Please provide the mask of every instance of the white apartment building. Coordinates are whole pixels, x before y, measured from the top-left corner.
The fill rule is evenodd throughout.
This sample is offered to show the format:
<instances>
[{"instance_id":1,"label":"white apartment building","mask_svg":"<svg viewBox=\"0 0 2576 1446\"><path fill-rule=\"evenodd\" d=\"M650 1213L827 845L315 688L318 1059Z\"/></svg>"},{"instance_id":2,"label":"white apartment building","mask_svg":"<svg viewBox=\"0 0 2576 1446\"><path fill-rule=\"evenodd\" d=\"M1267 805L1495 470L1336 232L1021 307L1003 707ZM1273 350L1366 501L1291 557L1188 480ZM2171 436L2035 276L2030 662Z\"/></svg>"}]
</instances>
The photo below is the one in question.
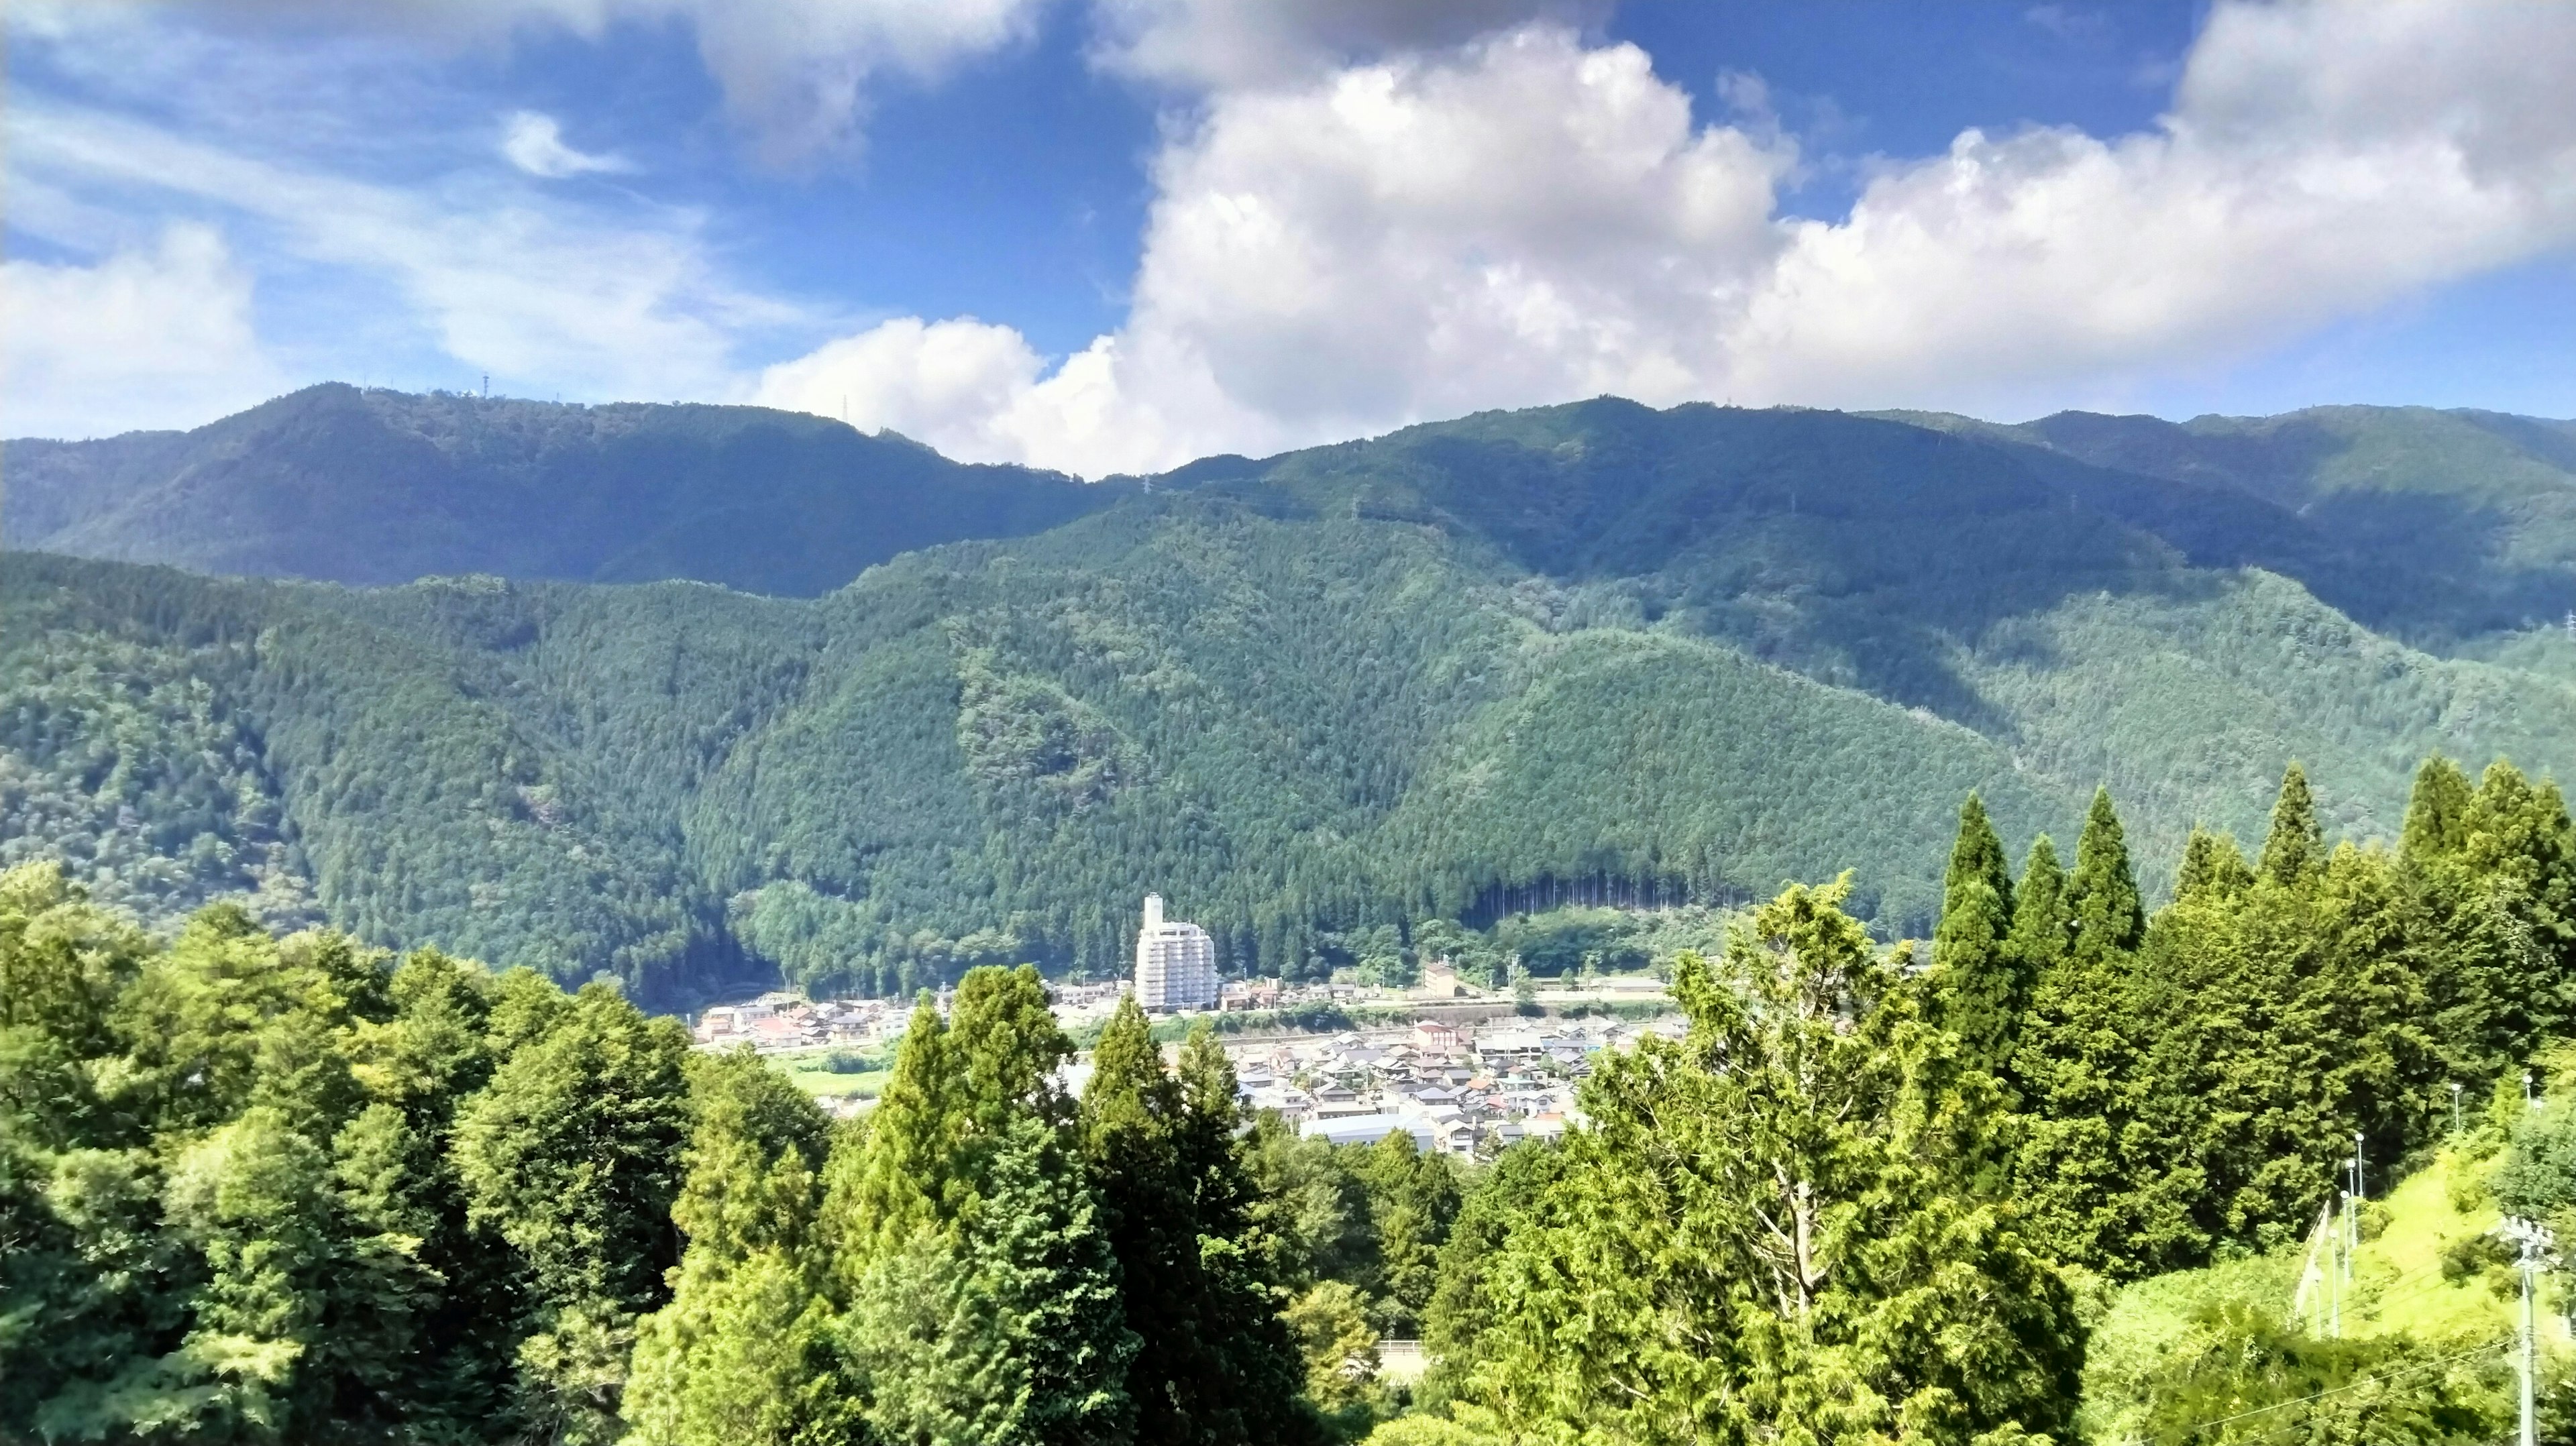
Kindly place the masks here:
<instances>
[{"instance_id":1,"label":"white apartment building","mask_svg":"<svg viewBox=\"0 0 2576 1446\"><path fill-rule=\"evenodd\" d=\"M1213 939L1195 923L1165 920L1160 895L1148 894L1144 903L1143 925L1137 941L1134 989L1139 1005L1149 1011L1215 1007L1220 996Z\"/></svg>"}]
</instances>

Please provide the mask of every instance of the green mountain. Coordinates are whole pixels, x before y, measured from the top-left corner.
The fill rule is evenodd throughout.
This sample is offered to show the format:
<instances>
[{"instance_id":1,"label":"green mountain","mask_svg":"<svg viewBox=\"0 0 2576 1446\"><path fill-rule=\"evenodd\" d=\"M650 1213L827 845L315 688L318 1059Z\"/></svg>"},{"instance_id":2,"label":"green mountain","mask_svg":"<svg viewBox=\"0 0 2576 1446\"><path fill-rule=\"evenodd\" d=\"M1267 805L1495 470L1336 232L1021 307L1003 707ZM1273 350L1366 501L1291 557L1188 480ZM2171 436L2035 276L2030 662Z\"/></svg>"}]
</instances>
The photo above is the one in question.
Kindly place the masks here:
<instances>
[{"instance_id":1,"label":"green mountain","mask_svg":"<svg viewBox=\"0 0 2576 1446\"><path fill-rule=\"evenodd\" d=\"M371 586L460 573L607 582L689 577L763 593L814 596L905 550L971 537L1021 535L1058 524L1112 501L1122 490L1022 468L961 465L894 435L870 437L817 417L748 407L646 405L570 406L444 393L421 396L332 384L309 388L188 433L140 433L94 442L9 441L0 531L13 547L233 574L310 578Z\"/></svg>"},{"instance_id":2,"label":"green mountain","mask_svg":"<svg viewBox=\"0 0 2576 1446\"><path fill-rule=\"evenodd\" d=\"M2316 591L2361 621L2436 646L2452 646L2568 620L2576 611L2576 423L2477 411L2345 406L2256 418L2205 416L2179 424L2151 417L2063 413L2009 428L1946 416L1910 416L1906 419L2021 444L2117 471L2232 490L2291 511L2319 537L2361 565L2347 576L2316 580Z\"/></svg>"},{"instance_id":3,"label":"green mountain","mask_svg":"<svg viewBox=\"0 0 2576 1446\"><path fill-rule=\"evenodd\" d=\"M1891 932L1928 930L1959 797L1977 788L2015 846L2039 829L2068 842L2095 785L2110 784L2152 879L2164 876L2195 819L2250 835L2285 762L2306 761L2329 832L2394 836L2412 764L2428 750L2576 773L2576 681L2555 628L2456 625L2441 639L2359 616L2501 617L2435 567L2388 568L2367 537L2233 477L2108 466L2010 428L1606 400L1443 423L1259 461L1229 457L1076 495L1068 522L905 551L819 598L765 597L682 580L616 587L483 575L375 589L231 578L19 552L0 557L0 861L58 853L102 896L162 920L217 894L252 893L263 910L578 977L607 970L664 999L774 967L815 986L902 989L993 959L1116 970L1147 887L1215 931L1232 967L1311 971L1335 960L1345 930L1575 902L1727 901L1856 867L1860 908ZM684 408L636 427L807 426L775 414ZM832 446L914 449L811 422ZM801 526L792 508L758 524L783 539Z\"/></svg>"}]
</instances>

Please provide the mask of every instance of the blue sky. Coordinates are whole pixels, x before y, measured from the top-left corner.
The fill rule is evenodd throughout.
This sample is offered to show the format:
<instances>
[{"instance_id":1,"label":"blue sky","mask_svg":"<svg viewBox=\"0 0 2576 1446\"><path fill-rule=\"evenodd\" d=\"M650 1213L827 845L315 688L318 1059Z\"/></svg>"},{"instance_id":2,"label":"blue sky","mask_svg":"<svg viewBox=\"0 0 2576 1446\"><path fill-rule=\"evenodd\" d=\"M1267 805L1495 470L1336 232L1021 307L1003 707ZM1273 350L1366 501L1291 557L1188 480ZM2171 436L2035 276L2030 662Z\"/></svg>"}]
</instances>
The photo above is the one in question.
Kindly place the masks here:
<instances>
[{"instance_id":1,"label":"blue sky","mask_svg":"<svg viewBox=\"0 0 2576 1446\"><path fill-rule=\"evenodd\" d=\"M764 401L896 428L956 454L1100 473L1362 434L1439 416L1614 392L1647 400L1950 408L2010 420L2071 406L2191 415L2371 400L2576 414L2576 100L2576 7L2383 3L1770 5L1588 0L575 0L201 0L190 5L23 0L10 9L3 432L62 436L193 424L320 378L564 397Z\"/></svg>"}]
</instances>

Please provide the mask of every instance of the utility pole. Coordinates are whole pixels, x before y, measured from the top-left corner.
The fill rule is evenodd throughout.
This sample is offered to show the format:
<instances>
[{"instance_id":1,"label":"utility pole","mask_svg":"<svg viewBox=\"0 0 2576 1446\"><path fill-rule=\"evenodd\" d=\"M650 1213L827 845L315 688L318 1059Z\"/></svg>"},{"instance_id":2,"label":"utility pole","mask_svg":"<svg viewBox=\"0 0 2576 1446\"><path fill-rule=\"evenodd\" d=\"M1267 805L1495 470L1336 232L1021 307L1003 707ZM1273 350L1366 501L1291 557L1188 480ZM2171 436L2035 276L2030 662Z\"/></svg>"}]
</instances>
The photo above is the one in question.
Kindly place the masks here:
<instances>
[{"instance_id":1,"label":"utility pole","mask_svg":"<svg viewBox=\"0 0 2576 1446\"><path fill-rule=\"evenodd\" d=\"M2538 1269L2553 1262L2554 1235L2545 1227L2518 1217L2507 1217L2496 1231L2518 1247L2521 1302L2517 1364L2519 1383L2519 1446L2536 1446L2534 1383L2536 1364L2535 1279Z\"/></svg>"}]
</instances>

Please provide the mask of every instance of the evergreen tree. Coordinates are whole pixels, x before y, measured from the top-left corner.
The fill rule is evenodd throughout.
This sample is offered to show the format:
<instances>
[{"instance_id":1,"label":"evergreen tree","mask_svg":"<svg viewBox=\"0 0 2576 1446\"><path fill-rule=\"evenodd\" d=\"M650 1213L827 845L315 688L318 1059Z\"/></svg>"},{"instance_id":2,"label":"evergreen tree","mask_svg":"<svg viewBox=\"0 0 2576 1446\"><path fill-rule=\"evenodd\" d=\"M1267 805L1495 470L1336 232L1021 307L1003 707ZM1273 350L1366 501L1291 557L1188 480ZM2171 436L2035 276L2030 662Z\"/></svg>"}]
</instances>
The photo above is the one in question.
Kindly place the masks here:
<instances>
[{"instance_id":1,"label":"evergreen tree","mask_svg":"<svg viewBox=\"0 0 2576 1446\"><path fill-rule=\"evenodd\" d=\"M1474 1363L1486 1356L1485 1337L1499 1326L1511 1303L1501 1298L1495 1269L1509 1243L1524 1231L1563 1223L1555 1184L1564 1172L1567 1156L1556 1145L1543 1141L1525 1141L1504 1151L1468 1188L1438 1262L1438 1279L1425 1318L1423 1338L1432 1363L1421 1390L1424 1398L1444 1401L1460 1392Z\"/></svg>"},{"instance_id":2,"label":"evergreen tree","mask_svg":"<svg viewBox=\"0 0 2576 1446\"><path fill-rule=\"evenodd\" d=\"M952 1224L970 1203L974 1183L965 1167L965 1148L972 1121L963 1069L946 1025L926 994L917 1004L904 1033L890 1078L862 1134L846 1138L830 1159L824 1226L842 1290L850 1291L881 1256L920 1230Z\"/></svg>"},{"instance_id":3,"label":"evergreen tree","mask_svg":"<svg viewBox=\"0 0 2576 1446\"><path fill-rule=\"evenodd\" d=\"M786 1446L842 1440L857 1424L861 1388L840 1369L828 1270L814 1237L827 1123L807 1096L750 1050L694 1059L690 1070L692 1127L686 1178L671 1215L687 1241L668 1304L641 1321L623 1408L638 1446Z\"/></svg>"},{"instance_id":4,"label":"evergreen tree","mask_svg":"<svg viewBox=\"0 0 2576 1446\"><path fill-rule=\"evenodd\" d=\"M2096 791L2078 844L2076 868L2068 884L2068 902L2074 925L2071 952L2076 960L2095 967L2135 950L2145 934L2145 914L2123 832L2106 787Z\"/></svg>"},{"instance_id":5,"label":"evergreen tree","mask_svg":"<svg viewBox=\"0 0 2576 1446\"><path fill-rule=\"evenodd\" d=\"M1100 1037L1080 1109L1081 1147L1119 1265L1127 1325L1140 1341L1126 1384L1136 1407L1136 1440L1149 1446L1295 1439L1315 1429L1297 1395L1303 1366L1278 1317L1278 1304L1260 1280L1248 1228L1235 1235L1201 1226L1200 1199L1222 1212L1238 1190L1227 1178L1241 1167L1216 1163L1215 1138L1230 1133L1234 1109L1231 1079L1218 1077L1202 1050L1188 1088L1165 1069L1144 1013L1131 996L1122 1000Z\"/></svg>"},{"instance_id":6,"label":"evergreen tree","mask_svg":"<svg viewBox=\"0 0 2576 1446\"><path fill-rule=\"evenodd\" d=\"M1551 1221L1526 1223L1505 1246L1491 1288L1503 1303L1467 1389L1518 1437L1621 1440L1999 1441L2071 1431L2084 1337L2067 1287L2023 1242L2012 1206L1972 1188L1993 1100L1985 1075L1955 1068L1955 1040L1920 1020L1898 968L1839 907L1847 883L1819 890L1796 885L1756 912L1713 972L1695 955L1682 962L1674 986L1692 1025L1687 1041L1650 1040L1605 1062L1583 1088L1590 1128L1569 1132Z\"/></svg>"},{"instance_id":7,"label":"evergreen tree","mask_svg":"<svg viewBox=\"0 0 2576 1446\"><path fill-rule=\"evenodd\" d=\"M2028 984L2022 962L2010 948L2015 912L2007 857L1978 796L1972 792L1962 806L1958 833L1945 876L1943 908L1933 941L1934 997L1938 1021L1962 1040L1966 1058L1980 1067L1998 1071L2009 1056L2019 1017L2027 1004Z\"/></svg>"},{"instance_id":8,"label":"evergreen tree","mask_svg":"<svg viewBox=\"0 0 2576 1446\"><path fill-rule=\"evenodd\" d=\"M2297 888L2313 880L2324 869L2325 853L2322 830L2315 813L2314 802L2302 767L2295 761L2288 765L2279 789L2258 869L2262 877L2285 887Z\"/></svg>"},{"instance_id":9,"label":"evergreen tree","mask_svg":"<svg viewBox=\"0 0 2576 1446\"><path fill-rule=\"evenodd\" d=\"M907 1030L889 1086L862 1133L844 1137L833 1153L825 1212L829 1279L843 1306L835 1328L857 1385L839 1392L885 1440L969 1443L1091 1443L1129 1440L1134 1413L1126 1379L1137 1348L1122 1306L1119 1265L1086 1176L1054 1071L1070 1051L1034 970L978 967L963 979L947 1024L924 999Z\"/></svg>"},{"instance_id":10,"label":"evergreen tree","mask_svg":"<svg viewBox=\"0 0 2576 1446\"><path fill-rule=\"evenodd\" d=\"M2467 842L2467 819L2475 791L2458 764L2437 753L2425 759L2417 771L2409 800L2402 836L2402 856L2417 864L2454 857Z\"/></svg>"},{"instance_id":11,"label":"evergreen tree","mask_svg":"<svg viewBox=\"0 0 2576 1446\"><path fill-rule=\"evenodd\" d=\"M2062 963L2073 939L2074 921L2065 874L2048 835L2036 836L2027 854L2016 894L2009 948L2023 970L2027 970L2034 984Z\"/></svg>"},{"instance_id":12,"label":"evergreen tree","mask_svg":"<svg viewBox=\"0 0 2576 1446\"><path fill-rule=\"evenodd\" d=\"M613 1440L636 1320L668 1297L663 1273L679 1260L678 1237L670 1218L689 1124L684 1073L689 1041L675 1020L647 1018L611 987L587 985L541 1034L513 1051L458 1119L454 1153L475 1226L508 1243L528 1269L525 1340L518 1350L522 1407L545 1429L568 1441Z\"/></svg>"},{"instance_id":13,"label":"evergreen tree","mask_svg":"<svg viewBox=\"0 0 2576 1446\"><path fill-rule=\"evenodd\" d=\"M2452 772L2426 766L2410 816L2411 845L2403 857L2433 935L2425 963L2432 1036L2439 1044L2452 1079L2468 1084L2493 1079L2528 1057L2542 1039L2576 1024L2576 837L2555 784L2534 786L2517 770L2501 762L2490 767L2462 806Z\"/></svg>"},{"instance_id":14,"label":"evergreen tree","mask_svg":"<svg viewBox=\"0 0 2576 1446\"><path fill-rule=\"evenodd\" d=\"M2144 916L2121 829L2105 789L2094 798L2061 906L2049 908L2043 859L2037 847L2020 893L2033 912L2025 923L2037 949L2055 932L2048 915L2062 915L2065 943L2038 971L2010 1072L2027 1113L2014 1170L2036 1236L2056 1258L2115 1273L2134 1271L2132 1207L2121 1155L2134 1104L2125 1084L2134 1073L2133 952L2144 934Z\"/></svg>"},{"instance_id":15,"label":"evergreen tree","mask_svg":"<svg viewBox=\"0 0 2576 1446\"><path fill-rule=\"evenodd\" d=\"M2188 838L2175 883L2175 899L2208 896L2231 899L2252 885L2254 874L2230 834L2212 832L2196 825Z\"/></svg>"},{"instance_id":16,"label":"evergreen tree","mask_svg":"<svg viewBox=\"0 0 2576 1446\"><path fill-rule=\"evenodd\" d=\"M1409 1130L1396 1130L1361 1152L1357 1172L1366 1183L1377 1247L1381 1292L1373 1313L1384 1335L1400 1338L1417 1338L1438 1282L1438 1256L1460 1208L1461 1196L1456 1175L1446 1157L1419 1151Z\"/></svg>"},{"instance_id":17,"label":"evergreen tree","mask_svg":"<svg viewBox=\"0 0 2576 1446\"><path fill-rule=\"evenodd\" d=\"M1072 1103L1056 1085L1056 1072L1074 1051L1054 1019L1045 986L1033 964L1009 970L996 966L980 966L965 973L955 996L950 1029L977 1129L998 1135L1019 1112L1034 1111L1051 1125L1069 1123Z\"/></svg>"}]
</instances>

